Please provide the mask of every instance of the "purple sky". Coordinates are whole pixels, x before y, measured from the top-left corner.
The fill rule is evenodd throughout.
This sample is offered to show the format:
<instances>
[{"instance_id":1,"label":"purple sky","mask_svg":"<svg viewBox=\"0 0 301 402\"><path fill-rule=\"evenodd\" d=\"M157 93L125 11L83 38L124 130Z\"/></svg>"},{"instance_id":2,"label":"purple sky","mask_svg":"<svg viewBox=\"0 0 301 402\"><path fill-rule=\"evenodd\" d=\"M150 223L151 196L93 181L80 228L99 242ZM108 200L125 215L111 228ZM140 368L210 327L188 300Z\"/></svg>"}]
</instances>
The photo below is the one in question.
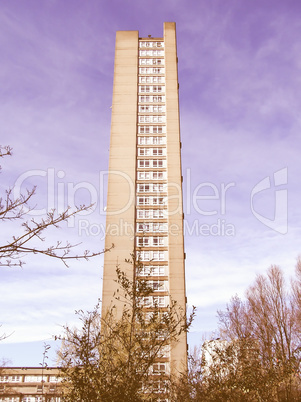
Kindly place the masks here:
<instances>
[{"instance_id":1,"label":"purple sky","mask_svg":"<svg viewBox=\"0 0 301 402\"><path fill-rule=\"evenodd\" d=\"M35 201L38 209L53 205L58 209L68 204L67 187L82 186L75 196L75 202L89 202L88 193L96 197L97 207L93 214L84 217L72 227L65 226L49 234L50 239L67 239L76 243L82 240L84 248L98 249L104 246L102 235L94 236L104 224L104 192L101 179L108 166L111 103L116 30L139 30L140 36L163 36L163 21L177 21L181 124L186 236L185 241L188 303L197 305L198 313L190 338L190 345L198 344L216 328L216 310L223 308L233 294L243 295L246 287L272 264L279 264L289 277L293 274L295 262L300 250L300 175L301 45L300 0L262 0L249 1L167 0L159 2L131 1L72 0L24 1L11 0L0 2L0 143L12 145L14 152L13 158L2 160L1 189L23 182L23 189L34 184L39 185ZM38 365L42 358L42 344L61 331L61 325L74 323L74 309L92 309L101 293L102 257L87 263L73 263L68 270L60 263L41 257L28 257L23 269L1 269L0 293L2 301L0 319L3 331L12 335L0 345L0 356L10 359L12 365ZM2 245L16 227L2 224L1 237ZM229 185L224 197L222 190ZM200 199L201 195L212 198Z\"/></svg>"}]
</instances>

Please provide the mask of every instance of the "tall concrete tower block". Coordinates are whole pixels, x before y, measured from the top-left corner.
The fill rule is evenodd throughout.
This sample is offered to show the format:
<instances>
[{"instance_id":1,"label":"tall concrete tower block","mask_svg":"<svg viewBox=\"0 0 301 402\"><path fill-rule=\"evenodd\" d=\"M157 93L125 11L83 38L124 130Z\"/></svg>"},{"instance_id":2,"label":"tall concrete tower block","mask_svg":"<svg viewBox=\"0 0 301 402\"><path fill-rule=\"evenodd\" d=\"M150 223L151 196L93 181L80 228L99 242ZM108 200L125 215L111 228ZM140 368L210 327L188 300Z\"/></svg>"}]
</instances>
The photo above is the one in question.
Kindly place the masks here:
<instances>
[{"instance_id":1,"label":"tall concrete tower block","mask_svg":"<svg viewBox=\"0 0 301 402\"><path fill-rule=\"evenodd\" d=\"M152 37L140 38L138 31L117 31L116 38L111 133L108 186L106 232L106 248L114 243L115 247L104 255L103 294L103 313L114 304L113 294L116 289L116 264L131 277L133 273L133 266L124 262L134 251L144 266L140 275L144 275L155 288L151 297L158 306L167 308L171 298L186 311L184 252L180 130L176 36L176 27L174 22L165 22L163 38ZM187 343L185 333L178 342L171 346L165 370L182 370L187 363Z\"/></svg>"}]
</instances>

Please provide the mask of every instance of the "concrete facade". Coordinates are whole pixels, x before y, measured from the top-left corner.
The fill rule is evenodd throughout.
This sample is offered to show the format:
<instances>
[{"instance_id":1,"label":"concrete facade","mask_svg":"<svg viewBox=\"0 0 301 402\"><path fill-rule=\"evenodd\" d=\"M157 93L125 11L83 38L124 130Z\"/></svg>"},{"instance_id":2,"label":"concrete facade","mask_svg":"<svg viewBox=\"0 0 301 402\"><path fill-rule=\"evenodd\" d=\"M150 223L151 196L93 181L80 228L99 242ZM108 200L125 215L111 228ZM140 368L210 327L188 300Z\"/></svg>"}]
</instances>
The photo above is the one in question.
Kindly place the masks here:
<instances>
[{"instance_id":1,"label":"concrete facade","mask_svg":"<svg viewBox=\"0 0 301 402\"><path fill-rule=\"evenodd\" d=\"M37 367L24 368L20 367L3 367L0 371L0 402L61 402L61 383L59 375L59 368L49 367L45 368Z\"/></svg>"},{"instance_id":2,"label":"concrete facade","mask_svg":"<svg viewBox=\"0 0 301 402\"><path fill-rule=\"evenodd\" d=\"M107 202L106 241L105 248L115 245L114 249L104 255L103 294L103 313L117 302L112 298L116 287L116 264L129 275L133 275L133 265L124 263L133 252L139 256L148 279L155 283L154 296L160 307L167 307L171 297L185 312L186 306L183 225L182 185L181 166L178 81L176 37L175 22L164 23L164 34L162 38L139 38L139 31L118 31L116 37L110 152ZM187 343L185 333L179 342L170 346L167 371L181 371L187 366Z\"/></svg>"}]
</instances>

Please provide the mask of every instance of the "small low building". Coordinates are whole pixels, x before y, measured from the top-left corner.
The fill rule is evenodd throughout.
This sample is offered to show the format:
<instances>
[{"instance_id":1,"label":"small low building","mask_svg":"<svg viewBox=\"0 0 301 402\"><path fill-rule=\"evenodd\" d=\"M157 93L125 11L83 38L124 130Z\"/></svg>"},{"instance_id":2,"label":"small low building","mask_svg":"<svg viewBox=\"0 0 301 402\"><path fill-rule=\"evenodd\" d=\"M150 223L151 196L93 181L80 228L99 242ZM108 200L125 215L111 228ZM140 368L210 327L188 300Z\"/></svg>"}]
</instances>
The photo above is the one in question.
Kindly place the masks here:
<instances>
[{"instance_id":1,"label":"small low building","mask_svg":"<svg viewBox=\"0 0 301 402\"><path fill-rule=\"evenodd\" d=\"M59 369L56 367L49 367L45 368L39 367L4 367L0 369L0 402L61 402L61 380L59 376Z\"/></svg>"}]
</instances>

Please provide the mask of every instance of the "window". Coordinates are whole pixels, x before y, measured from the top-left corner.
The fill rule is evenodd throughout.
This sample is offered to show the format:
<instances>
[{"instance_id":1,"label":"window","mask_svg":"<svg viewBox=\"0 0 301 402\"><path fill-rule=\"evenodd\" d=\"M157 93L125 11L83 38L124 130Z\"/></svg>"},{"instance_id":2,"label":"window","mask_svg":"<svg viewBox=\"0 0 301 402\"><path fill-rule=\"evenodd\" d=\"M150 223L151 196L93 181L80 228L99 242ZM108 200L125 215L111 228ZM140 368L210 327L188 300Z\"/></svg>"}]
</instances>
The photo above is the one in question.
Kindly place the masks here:
<instances>
[{"instance_id":1,"label":"window","mask_svg":"<svg viewBox=\"0 0 301 402\"><path fill-rule=\"evenodd\" d=\"M164 175L162 174L165 172L153 172L153 177L151 177L155 180L160 180L164 179Z\"/></svg>"},{"instance_id":2,"label":"window","mask_svg":"<svg viewBox=\"0 0 301 402\"><path fill-rule=\"evenodd\" d=\"M151 119L150 116L146 116L142 115L143 116L139 116L139 122L141 123L145 123L143 122L148 123L152 120Z\"/></svg>"},{"instance_id":3,"label":"window","mask_svg":"<svg viewBox=\"0 0 301 402\"><path fill-rule=\"evenodd\" d=\"M139 223L138 225L137 223L137 228L138 232L149 232L150 230L150 224L148 223Z\"/></svg>"},{"instance_id":4,"label":"window","mask_svg":"<svg viewBox=\"0 0 301 402\"><path fill-rule=\"evenodd\" d=\"M141 276L146 276L150 275L151 271L150 266L143 266L141 267L140 267L136 270L138 271L137 274L139 274Z\"/></svg>"},{"instance_id":5,"label":"window","mask_svg":"<svg viewBox=\"0 0 301 402\"><path fill-rule=\"evenodd\" d=\"M149 180L150 178L150 172L138 172L138 180Z\"/></svg>"},{"instance_id":6,"label":"window","mask_svg":"<svg viewBox=\"0 0 301 402\"><path fill-rule=\"evenodd\" d=\"M150 197L139 197L138 200L138 204L141 205L149 205L150 203Z\"/></svg>"},{"instance_id":7,"label":"window","mask_svg":"<svg viewBox=\"0 0 301 402\"><path fill-rule=\"evenodd\" d=\"M164 276L167 271L167 267L163 266L142 266L139 272L140 275L143 276ZM148 253L149 255L149 252L145 252L143 253ZM164 282L163 280L162 282ZM165 287L165 284L164 285Z\"/></svg>"},{"instance_id":8,"label":"window","mask_svg":"<svg viewBox=\"0 0 301 402\"><path fill-rule=\"evenodd\" d=\"M165 307L165 297L163 296L145 296L147 297L142 297L141 304L145 307L150 307L154 306L161 307ZM165 365L164 362L163 364ZM160 364L162 364L161 362Z\"/></svg>"},{"instance_id":9,"label":"window","mask_svg":"<svg viewBox=\"0 0 301 402\"><path fill-rule=\"evenodd\" d=\"M163 296L153 296L153 304L157 306L158 307L165 307L165 297Z\"/></svg>"},{"instance_id":10,"label":"window","mask_svg":"<svg viewBox=\"0 0 301 402\"><path fill-rule=\"evenodd\" d=\"M154 64L152 62L153 59L146 59L140 58L139 61L139 65L150 65Z\"/></svg>"},{"instance_id":11,"label":"window","mask_svg":"<svg viewBox=\"0 0 301 402\"><path fill-rule=\"evenodd\" d=\"M154 251L153 253L153 257L152 255L154 261L163 261L165 260L164 256L164 252L162 251Z\"/></svg>"},{"instance_id":12,"label":"window","mask_svg":"<svg viewBox=\"0 0 301 402\"><path fill-rule=\"evenodd\" d=\"M152 155L155 156L162 156L163 154L163 148L153 148L153 152Z\"/></svg>"},{"instance_id":13,"label":"window","mask_svg":"<svg viewBox=\"0 0 301 402\"><path fill-rule=\"evenodd\" d=\"M141 251L137 254L138 258L142 261L163 261L167 260L167 255L165 259L165 252L163 251L143 251L145 250ZM167 267L163 267L162 270L163 270L164 268L164 272L162 271L162 273L156 271L155 270L153 275L164 275L167 271Z\"/></svg>"},{"instance_id":14,"label":"window","mask_svg":"<svg viewBox=\"0 0 301 402\"><path fill-rule=\"evenodd\" d=\"M164 141L162 137L153 137L153 145L160 145L164 143Z\"/></svg>"},{"instance_id":15,"label":"window","mask_svg":"<svg viewBox=\"0 0 301 402\"><path fill-rule=\"evenodd\" d=\"M164 63L164 59L157 59L153 58L155 59L147 59L152 61L152 63L146 63L148 64L159 65L157 66L165 64ZM144 59L139 59L142 60Z\"/></svg>"},{"instance_id":16,"label":"window","mask_svg":"<svg viewBox=\"0 0 301 402\"><path fill-rule=\"evenodd\" d=\"M147 209L138 209L137 212L137 217L138 219L142 219L149 218L150 216L150 211Z\"/></svg>"},{"instance_id":17,"label":"window","mask_svg":"<svg viewBox=\"0 0 301 402\"><path fill-rule=\"evenodd\" d=\"M161 103L165 102L165 97L160 95L161 96L153 95L141 95L141 93L146 92L145 90L145 86L143 86L143 87L143 91L139 90L139 102L142 103ZM158 91L158 86L154 86L150 86L150 92L153 92L157 93ZM162 87L161 85L162 92L163 92L165 87ZM154 89L152 88L156 87L154 92ZM162 113L164 110L165 109L162 109ZM142 88L142 87L138 87L141 88Z\"/></svg>"},{"instance_id":18,"label":"window","mask_svg":"<svg viewBox=\"0 0 301 402\"><path fill-rule=\"evenodd\" d=\"M153 245L156 246L164 246L164 237L153 237Z\"/></svg>"},{"instance_id":19,"label":"window","mask_svg":"<svg viewBox=\"0 0 301 402\"><path fill-rule=\"evenodd\" d=\"M154 77L153 78L153 82L156 83L160 83L164 80L161 79L164 78L160 76L156 76Z\"/></svg>"},{"instance_id":20,"label":"window","mask_svg":"<svg viewBox=\"0 0 301 402\"><path fill-rule=\"evenodd\" d=\"M164 210L162 210L156 209L158 210L153 210L153 218L156 219L161 218L165 218L164 214Z\"/></svg>"},{"instance_id":21,"label":"window","mask_svg":"<svg viewBox=\"0 0 301 402\"><path fill-rule=\"evenodd\" d=\"M150 102L150 96L140 96L139 98L139 102L143 103L148 102Z\"/></svg>"},{"instance_id":22,"label":"window","mask_svg":"<svg viewBox=\"0 0 301 402\"><path fill-rule=\"evenodd\" d=\"M164 122L162 121L166 119L163 118L163 116L153 116L152 121L152 122L156 123L160 122Z\"/></svg>"},{"instance_id":23,"label":"window","mask_svg":"<svg viewBox=\"0 0 301 402\"><path fill-rule=\"evenodd\" d=\"M137 204L140 205L164 205L166 201L167 200L163 197L158 197L145 196L141 197L138 197L137 200Z\"/></svg>"},{"instance_id":24,"label":"window","mask_svg":"<svg viewBox=\"0 0 301 402\"><path fill-rule=\"evenodd\" d=\"M151 55L156 56L164 56L164 51L162 50L153 50Z\"/></svg>"},{"instance_id":25,"label":"window","mask_svg":"<svg viewBox=\"0 0 301 402\"><path fill-rule=\"evenodd\" d=\"M159 86L157 85L152 86L146 85L147 86L141 85L143 86L139 86L139 91L140 93L147 92L145 93L153 92L157 93L162 92L164 92L164 87L160 85ZM157 102L156 101L153 97L153 102Z\"/></svg>"},{"instance_id":26,"label":"window","mask_svg":"<svg viewBox=\"0 0 301 402\"><path fill-rule=\"evenodd\" d=\"M153 224L152 228L153 232L167 232L167 225L162 223L153 223Z\"/></svg>"},{"instance_id":27,"label":"window","mask_svg":"<svg viewBox=\"0 0 301 402\"><path fill-rule=\"evenodd\" d=\"M144 113L149 113L151 111L151 107L147 105L143 106L139 106L139 112Z\"/></svg>"},{"instance_id":28,"label":"window","mask_svg":"<svg viewBox=\"0 0 301 402\"><path fill-rule=\"evenodd\" d=\"M137 187L138 192L150 192L152 189L150 184L138 184L138 189Z\"/></svg>"},{"instance_id":29,"label":"window","mask_svg":"<svg viewBox=\"0 0 301 402\"><path fill-rule=\"evenodd\" d=\"M162 48L164 47L164 43L163 41L159 42L151 41L140 41L139 43L139 47L141 48L145 47L150 48Z\"/></svg>"},{"instance_id":30,"label":"window","mask_svg":"<svg viewBox=\"0 0 301 402\"><path fill-rule=\"evenodd\" d=\"M142 251L138 253L138 256L139 260L144 261L150 261L150 252L148 251Z\"/></svg>"},{"instance_id":31,"label":"window","mask_svg":"<svg viewBox=\"0 0 301 402\"><path fill-rule=\"evenodd\" d=\"M164 68L153 68L152 71L154 74L163 74L164 72Z\"/></svg>"},{"instance_id":32,"label":"window","mask_svg":"<svg viewBox=\"0 0 301 402\"><path fill-rule=\"evenodd\" d=\"M152 47L152 43L154 42L146 42L142 41L140 42L139 43L139 47Z\"/></svg>"},{"instance_id":33,"label":"window","mask_svg":"<svg viewBox=\"0 0 301 402\"><path fill-rule=\"evenodd\" d=\"M151 212L150 210L146 210L142 209L144 210L137 210L137 218L140 219L150 218L151 216Z\"/></svg>"},{"instance_id":34,"label":"window","mask_svg":"<svg viewBox=\"0 0 301 402\"><path fill-rule=\"evenodd\" d=\"M146 76L141 76L143 77L139 77L139 82L142 83L150 83L152 81L151 78L152 77Z\"/></svg>"},{"instance_id":35,"label":"window","mask_svg":"<svg viewBox=\"0 0 301 402\"><path fill-rule=\"evenodd\" d=\"M167 269L167 267L163 266L153 266L152 265L151 270L153 276L159 275L157 276L162 276L166 275Z\"/></svg>"},{"instance_id":36,"label":"window","mask_svg":"<svg viewBox=\"0 0 301 402\"><path fill-rule=\"evenodd\" d=\"M166 275L167 269L167 267L163 266L144 266L141 268L140 275L143 276L162 276ZM164 284L164 286L168 286L166 285ZM162 281L163 283L165 282L163 281ZM148 251L147 253L149 253Z\"/></svg>"},{"instance_id":37,"label":"window","mask_svg":"<svg viewBox=\"0 0 301 402\"><path fill-rule=\"evenodd\" d=\"M155 160L151 161L153 162L153 167L158 168L163 168L163 160Z\"/></svg>"},{"instance_id":38,"label":"window","mask_svg":"<svg viewBox=\"0 0 301 402\"><path fill-rule=\"evenodd\" d=\"M150 131L150 127L148 126L139 126L138 131L139 129L139 133L144 134L148 134Z\"/></svg>"},{"instance_id":39,"label":"window","mask_svg":"<svg viewBox=\"0 0 301 402\"><path fill-rule=\"evenodd\" d=\"M149 240L149 238L147 237L138 237L137 240L137 246L140 247L148 247L150 243Z\"/></svg>"},{"instance_id":40,"label":"window","mask_svg":"<svg viewBox=\"0 0 301 402\"><path fill-rule=\"evenodd\" d=\"M145 145L146 143L146 139L149 137L138 137L138 144L141 145Z\"/></svg>"},{"instance_id":41,"label":"window","mask_svg":"<svg viewBox=\"0 0 301 402\"><path fill-rule=\"evenodd\" d=\"M153 192L163 192L164 190L163 184L162 184L157 183L153 184Z\"/></svg>"},{"instance_id":42,"label":"window","mask_svg":"<svg viewBox=\"0 0 301 402\"><path fill-rule=\"evenodd\" d=\"M139 69L139 73L142 74L149 74L153 73L153 69L151 68L144 67L140 67Z\"/></svg>"},{"instance_id":43,"label":"window","mask_svg":"<svg viewBox=\"0 0 301 402\"><path fill-rule=\"evenodd\" d=\"M163 346L160 352L160 357L163 358L168 358L170 355L170 345L167 345Z\"/></svg>"},{"instance_id":44,"label":"window","mask_svg":"<svg viewBox=\"0 0 301 402\"><path fill-rule=\"evenodd\" d=\"M150 247L148 246L160 247L164 246L164 237L138 237L137 240L137 246L140 247ZM143 230L143 226L142 224L142 228Z\"/></svg>"},{"instance_id":45,"label":"window","mask_svg":"<svg viewBox=\"0 0 301 402\"><path fill-rule=\"evenodd\" d=\"M10 381L15 382L20 382L21 380L21 376L11 376Z\"/></svg>"},{"instance_id":46,"label":"window","mask_svg":"<svg viewBox=\"0 0 301 402\"><path fill-rule=\"evenodd\" d=\"M165 189L164 185L161 183L154 183L150 184L142 183L138 183L137 188L137 192L157 192L155 193L163 192Z\"/></svg>"},{"instance_id":47,"label":"window","mask_svg":"<svg viewBox=\"0 0 301 402\"><path fill-rule=\"evenodd\" d=\"M160 134L164 131L163 130L162 126L153 126L153 133Z\"/></svg>"},{"instance_id":48,"label":"window","mask_svg":"<svg viewBox=\"0 0 301 402\"><path fill-rule=\"evenodd\" d=\"M150 160L138 160L138 167L141 168L149 168L150 166Z\"/></svg>"},{"instance_id":49,"label":"window","mask_svg":"<svg viewBox=\"0 0 301 402\"><path fill-rule=\"evenodd\" d=\"M149 105L140 105L138 110L139 110L140 113L163 113L164 111L164 110L163 106L159 105L153 105L155 106ZM153 88L159 88L154 86Z\"/></svg>"},{"instance_id":50,"label":"window","mask_svg":"<svg viewBox=\"0 0 301 402\"><path fill-rule=\"evenodd\" d=\"M153 86L153 92L162 92L162 88L164 87L160 86L155 86L157 85Z\"/></svg>"},{"instance_id":51,"label":"window","mask_svg":"<svg viewBox=\"0 0 301 402\"><path fill-rule=\"evenodd\" d=\"M137 210L137 218L140 219L164 219L165 217L164 210L158 209L152 209L148 210L142 209L141 210ZM167 224L163 223L161 224L164 225L164 231L167 231Z\"/></svg>"},{"instance_id":52,"label":"window","mask_svg":"<svg viewBox=\"0 0 301 402\"><path fill-rule=\"evenodd\" d=\"M0 376L0 382L20 382L22 381L22 377L21 376L17 376L13 375L14 376Z\"/></svg>"},{"instance_id":53,"label":"window","mask_svg":"<svg viewBox=\"0 0 301 402\"><path fill-rule=\"evenodd\" d=\"M152 283L152 287L154 292L161 291L165 290L164 289L164 281L153 281Z\"/></svg>"},{"instance_id":54,"label":"window","mask_svg":"<svg viewBox=\"0 0 301 402\"><path fill-rule=\"evenodd\" d=\"M152 202L153 200L152 205L163 205L164 203L164 198L162 197L153 197Z\"/></svg>"},{"instance_id":55,"label":"window","mask_svg":"<svg viewBox=\"0 0 301 402\"><path fill-rule=\"evenodd\" d=\"M165 144L165 138L163 137L143 137L139 136L138 139L138 145L161 145ZM163 155L165 155L165 149L163 149Z\"/></svg>"},{"instance_id":56,"label":"window","mask_svg":"<svg viewBox=\"0 0 301 402\"><path fill-rule=\"evenodd\" d=\"M163 232L167 232L167 224L163 223L144 222L139 222L141 223L137 223L137 231L141 233L142 232L158 232L162 233ZM157 243L156 245L158 245ZM164 243L163 244L164 246Z\"/></svg>"},{"instance_id":57,"label":"window","mask_svg":"<svg viewBox=\"0 0 301 402\"><path fill-rule=\"evenodd\" d=\"M143 219L144 217L144 210L137 210L137 218L139 219Z\"/></svg>"},{"instance_id":58,"label":"window","mask_svg":"<svg viewBox=\"0 0 301 402\"><path fill-rule=\"evenodd\" d=\"M150 156L151 154L151 148L138 148L138 155L141 156Z\"/></svg>"},{"instance_id":59,"label":"window","mask_svg":"<svg viewBox=\"0 0 301 402\"><path fill-rule=\"evenodd\" d=\"M153 237L152 242L153 246L164 246L164 237Z\"/></svg>"},{"instance_id":60,"label":"window","mask_svg":"<svg viewBox=\"0 0 301 402\"><path fill-rule=\"evenodd\" d=\"M152 87L148 86L139 86L139 92L150 92L150 88Z\"/></svg>"},{"instance_id":61,"label":"window","mask_svg":"<svg viewBox=\"0 0 301 402\"><path fill-rule=\"evenodd\" d=\"M153 107L153 112L155 112L162 113L163 111L163 107L161 106L157 106L157 105Z\"/></svg>"},{"instance_id":62,"label":"window","mask_svg":"<svg viewBox=\"0 0 301 402\"><path fill-rule=\"evenodd\" d=\"M152 303L152 299L149 295L149 297L143 297L142 300L142 305L145 307L151 307Z\"/></svg>"},{"instance_id":63,"label":"window","mask_svg":"<svg viewBox=\"0 0 301 402\"><path fill-rule=\"evenodd\" d=\"M165 99L161 96L153 96L153 102L163 102L164 100Z\"/></svg>"},{"instance_id":64,"label":"window","mask_svg":"<svg viewBox=\"0 0 301 402\"><path fill-rule=\"evenodd\" d=\"M164 51L162 50L140 50L139 52L139 56L145 57L146 56L164 56Z\"/></svg>"},{"instance_id":65,"label":"window","mask_svg":"<svg viewBox=\"0 0 301 402\"><path fill-rule=\"evenodd\" d=\"M28 375L26 375L24 379L25 382L41 382L42 380L42 376Z\"/></svg>"},{"instance_id":66,"label":"window","mask_svg":"<svg viewBox=\"0 0 301 402\"><path fill-rule=\"evenodd\" d=\"M152 387L152 392L155 393L166 393L167 389L166 382L164 381L154 381ZM161 399L160 397L159 401L162 402L167 402L167 400L165 399Z\"/></svg>"}]
</instances>

